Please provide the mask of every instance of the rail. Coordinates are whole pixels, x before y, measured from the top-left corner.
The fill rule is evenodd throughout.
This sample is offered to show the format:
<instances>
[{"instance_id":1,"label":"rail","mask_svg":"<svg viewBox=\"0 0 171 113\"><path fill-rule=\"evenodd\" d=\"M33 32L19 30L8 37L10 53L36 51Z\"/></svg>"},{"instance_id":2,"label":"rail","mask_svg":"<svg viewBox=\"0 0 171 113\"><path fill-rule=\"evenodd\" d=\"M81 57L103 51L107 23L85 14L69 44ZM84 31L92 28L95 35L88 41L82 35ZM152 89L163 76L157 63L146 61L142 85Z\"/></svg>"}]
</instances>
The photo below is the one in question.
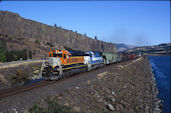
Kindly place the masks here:
<instances>
[{"instance_id":1,"label":"rail","mask_svg":"<svg viewBox=\"0 0 171 113\"><path fill-rule=\"evenodd\" d=\"M30 84L28 84L16 87L2 90L0 92L0 99L10 96L18 94L24 92L34 89L40 87L55 83L57 81L47 81L44 80Z\"/></svg>"}]
</instances>

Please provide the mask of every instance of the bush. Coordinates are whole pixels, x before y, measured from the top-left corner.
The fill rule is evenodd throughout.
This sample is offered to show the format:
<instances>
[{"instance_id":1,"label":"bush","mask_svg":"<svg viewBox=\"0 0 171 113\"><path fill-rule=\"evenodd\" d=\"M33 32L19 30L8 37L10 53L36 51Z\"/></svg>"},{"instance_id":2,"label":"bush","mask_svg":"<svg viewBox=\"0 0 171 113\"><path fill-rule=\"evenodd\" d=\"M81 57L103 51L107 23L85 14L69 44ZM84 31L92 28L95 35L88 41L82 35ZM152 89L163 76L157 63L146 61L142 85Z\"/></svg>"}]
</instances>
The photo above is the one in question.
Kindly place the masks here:
<instances>
[{"instance_id":1,"label":"bush","mask_svg":"<svg viewBox=\"0 0 171 113\"><path fill-rule=\"evenodd\" d=\"M39 46L40 43L40 40L36 39L38 40L35 40L35 44L36 42Z\"/></svg>"},{"instance_id":2,"label":"bush","mask_svg":"<svg viewBox=\"0 0 171 113\"><path fill-rule=\"evenodd\" d=\"M18 69L16 74L11 77L11 80L12 84L26 83L27 83L31 80L29 78L28 80L28 75L25 74L22 70Z\"/></svg>"},{"instance_id":3,"label":"bush","mask_svg":"<svg viewBox=\"0 0 171 113\"><path fill-rule=\"evenodd\" d=\"M48 99L45 99L46 104L47 102L47 108L44 108L37 105L35 105L31 108L29 110L30 113L74 113L72 112L70 107L67 107L63 105L61 105L56 101L58 100L52 100L54 99L47 98Z\"/></svg>"},{"instance_id":4,"label":"bush","mask_svg":"<svg viewBox=\"0 0 171 113\"><path fill-rule=\"evenodd\" d=\"M5 53L6 59L7 62L12 61L20 60L21 57L23 60L27 60L27 54L26 50L22 50L20 51L12 51L8 52L8 51Z\"/></svg>"},{"instance_id":5,"label":"bush","mask_svg":"<svg viewBox=\"0 0 171 113\"><path fill-rule=\"evenodd\" d=\"M29 54L29 59L32 59L32 51L30 49Z\"/></svg>"},{"instance_id":6,"label":"bush","mask_svg":"<svg viewBox=\"0 0 171 113\"><path fill-rule=\"evenodd\" d=\"M8 51L6 45L7 44L3 41L1 42L0 43L0 62L6 62L20 60L21 57L23 60L27 60L27 50L26 49L19 51L14 51L16 50L10 51ZM13 45L9 46L12 47L12 46Z\"/></svg>"},{"instance_id":7,"label":"bush","mask_svg":"<svg viewBox=\"0 0 171 113\"><path fill-rule=\"evenodd\" d=\"M34 56L36 54L36 50L34 50L33 53Z\"/></svg>"},{"instance_id":8,"label":"bush","mask_svg":"<svg viewBox=\"0 0 171 113\"><path fill-rule=\"evenodd\" d=\"M53 47L52 43L48 42L45 44L51 47Z\"/></svg>"},{"instance_id":9,"label":"bush","mask_svg":"<svg viewBox=\"0 0 171 113\"><path fill-rule=\"evenodd\" d=\"M96 111L98 113L109 113L108 110L104 109Z\"/></svg>"},{"instance_id":10,"label":"bush","mask_svg":"<svg viewBox=\"0 0 171 113\"><path fill-rule=\"evenodd\" d=\"M63 47L67 50L72 50L72 48L65 46Z\"/></svg>"},{"instance_id":11,"label":"bush","mask_svg":"<svg viewBox=\"0 0 171 113\"><path fill-rule=\"evenodd\" d=\"M7 51L6 43L3 41L1 42L0 43L0 62L5 62L6 60L6 55L5 55Z\"/></svg>"},{"instance_id":12,"label":"bush","mask_svg":"<svg viewBox=\"0 0 171 113\"><path fill-rule=\"evenodd\" d=\"M33 107L29 109L29 112L32 113L47 113L44 108L39 107L38 105L34 105Z\"/></svg>"}]
</instances>

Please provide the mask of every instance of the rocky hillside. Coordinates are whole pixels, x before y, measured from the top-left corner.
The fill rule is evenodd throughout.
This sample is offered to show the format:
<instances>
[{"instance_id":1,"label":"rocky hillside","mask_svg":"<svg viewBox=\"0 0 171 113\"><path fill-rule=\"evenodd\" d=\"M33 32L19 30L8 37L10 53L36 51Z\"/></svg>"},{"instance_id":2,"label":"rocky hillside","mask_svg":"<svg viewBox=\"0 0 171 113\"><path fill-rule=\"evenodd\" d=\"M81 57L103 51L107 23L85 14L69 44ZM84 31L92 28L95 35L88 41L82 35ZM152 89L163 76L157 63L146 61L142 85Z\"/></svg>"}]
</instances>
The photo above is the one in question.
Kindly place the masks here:
<instances>
[{"instance_id":1,"label":"rocky hillside","mask_svg":"<svg viewBox=\"0 0 171 113\"><path fill-rule=\"evenodd\" d=\"M157 99L157 90L154 77L152 73L148 59L144 58L140 58L126 62L122 62L107 66L103 68L98 69L84 73L82 73L65 78L48 85L30 90L30 91L25 92L8 97L0 99L0 111L4 113L14 113L14 108L16 113L28 113L28 109L35 104L39 105L37 107L33 107L33 111L30 113L39 113L47 109L46 97L50 97L56 102L60 104L71 108L74 113L161 113L159 107L160 100ZM57 104L52 104L56 107L48 107L51 109L48 109L50 113L54 113L59 112ZM29 68L28 72L29 71L33 73L36 65L32 66L34 68ZM64 113L65 108L60 113ZM66 113L72 113L70 112L65 112Z\"/></svg>"},{"instance_id":2,"label":"rocky hillside","mask_svg":"<svg viewBox=\"0 0 171 113\"><path fill-rule=\"evenodd\" d=\"M106 52L116 52L116 48L114 44L110 43L103 42L99 40L93 39L81 34L74 32L71 30L64 29L60 27L56 27L47 25L42 23L27 19L23 18L18 14L6 11L0 11L0 42L4 42L8 52L9 51L20 50L20 51L25 49L27 56L32 53L33 58L42 57L46 57L48 51L53 48L58 49L62 49L67 48L77 50L83 50L85 51L90 50Z\"/></svg>"}]
</instances>

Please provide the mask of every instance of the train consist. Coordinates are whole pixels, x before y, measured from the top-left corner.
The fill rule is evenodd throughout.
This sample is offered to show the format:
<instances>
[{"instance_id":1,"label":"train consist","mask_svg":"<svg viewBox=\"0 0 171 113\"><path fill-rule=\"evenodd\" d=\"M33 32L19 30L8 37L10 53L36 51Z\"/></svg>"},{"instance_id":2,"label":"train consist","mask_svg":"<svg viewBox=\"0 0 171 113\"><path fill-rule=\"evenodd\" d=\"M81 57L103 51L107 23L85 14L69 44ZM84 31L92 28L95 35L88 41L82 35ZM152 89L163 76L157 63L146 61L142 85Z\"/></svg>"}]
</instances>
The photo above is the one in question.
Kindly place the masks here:
<instances>
[{"instance_id":1,"label":"train consist","mask_svg":"<svg viewBox=\"0 0 171 113\"><path fill-rule=\"evenodd\" d=\"M130 55L126 54L108 53L102 53L98 51L86 51L88 52L69 50L51 50L49 53L49 61L42 64L41 73L42 71L42 77L45 79L54 80L58 80L58 79L71 74L80 72L87 71L101 67L104 65L114 63L120 61L124 61L129 59L133 59L137 57L137 55L133 54Z\"/></svg>"}]
</instances>

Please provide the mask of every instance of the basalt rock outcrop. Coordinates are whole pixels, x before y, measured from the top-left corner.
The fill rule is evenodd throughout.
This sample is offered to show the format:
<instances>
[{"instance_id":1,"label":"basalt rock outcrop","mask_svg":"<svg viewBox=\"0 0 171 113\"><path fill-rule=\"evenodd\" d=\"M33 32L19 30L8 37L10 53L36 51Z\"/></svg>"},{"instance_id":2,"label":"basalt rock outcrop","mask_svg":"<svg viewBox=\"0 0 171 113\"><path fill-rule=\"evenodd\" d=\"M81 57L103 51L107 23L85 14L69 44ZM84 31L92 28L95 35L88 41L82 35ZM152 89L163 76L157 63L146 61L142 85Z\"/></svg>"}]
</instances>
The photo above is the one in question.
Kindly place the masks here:
<instances>
[{"instance_id":1,"label":"basalt rock outcrop","mask_svg":"<svg viewBox=\"0 0 171 113\"><path fill-rule=\"evenodd\" d=\"M84 35L74 32L71 30L69 30L59 27L50 26L42 23L27 19L23 18L20 16L18 14L6 11L0 11L0 38L1 40L5 40L7 43L8 50L14 50L18 49L18 46L21 47L20 49L24 48L29 49L33 51L35 50L39 51L38 55L40 56L46 54L47 51L53 48L69 48L75 50L82 50L86 51L91 50L95 51L108 52L116 52L116 48L114 44L105 42L95 39L90 38ZM11 47L10 44L14 44L14 47ZM36 54L32 56L36 57L36 55ZM40 52L41 51L45 51L44 52Z\"/></svg>"}]
</instances>

